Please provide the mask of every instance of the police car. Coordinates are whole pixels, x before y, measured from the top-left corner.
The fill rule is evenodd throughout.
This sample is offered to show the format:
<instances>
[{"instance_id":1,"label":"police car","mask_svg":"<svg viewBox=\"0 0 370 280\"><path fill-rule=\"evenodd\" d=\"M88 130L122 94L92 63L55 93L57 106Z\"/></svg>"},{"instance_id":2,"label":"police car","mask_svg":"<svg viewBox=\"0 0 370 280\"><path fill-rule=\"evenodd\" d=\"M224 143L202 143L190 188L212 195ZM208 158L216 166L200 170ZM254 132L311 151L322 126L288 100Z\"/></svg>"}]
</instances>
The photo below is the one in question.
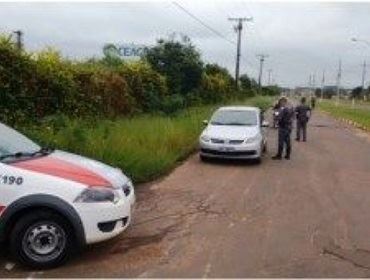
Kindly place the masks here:
<instances>
[{"instance_id":1,"label":"police car","mask_svg":"<svg viewBox=\"0 0 370 280\"><path fill-rule=\"evenodd\" d=\"M5 125L0 123L0 244L8 246L12 255L23 264L39 268L46 268L61 265L73 252L87 244L91 244L112 238L125 230L130 223L131 217L131 210L135 201L134 188L129 178L124 175L120 169L114 168L97 161L66 152L41 147L23 135Z\"/></svg>"}]
</instances>

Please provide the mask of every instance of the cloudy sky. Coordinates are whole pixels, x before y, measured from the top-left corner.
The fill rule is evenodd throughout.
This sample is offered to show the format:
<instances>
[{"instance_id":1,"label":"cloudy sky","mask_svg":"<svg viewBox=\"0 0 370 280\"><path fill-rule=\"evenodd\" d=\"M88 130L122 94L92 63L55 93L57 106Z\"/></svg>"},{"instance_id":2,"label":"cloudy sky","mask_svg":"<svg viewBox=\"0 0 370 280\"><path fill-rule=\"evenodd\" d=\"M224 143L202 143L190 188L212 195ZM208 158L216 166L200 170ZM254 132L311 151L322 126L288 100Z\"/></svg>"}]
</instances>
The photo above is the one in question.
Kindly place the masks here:
<instances>
[{"instance_id":1,"label":"cloudy sky","mask_svg":"<svg viewBox=\"0 0 370 280\"><path fill-rule=\"evenodd\" d=\"M26 49L34 51L50 45L61 50L64 55L73 58L79 58L102 55L102 46L106 43L134 43L151 45L160 37L165 37L174 32L188 34L207 62L216 62L226 67L234 74L235 55L236 47L228 41L236 41L236 36L232 23L227 20L228 17L253 17L253 22L248 22L242 36L242 52L241 71L257 78L259 63L256 55L261 53L269 55L265 63L265 70L272 69L274 80L282 86L308 85L309 74L316 74L316 84L320 84L323 70L326 70L326 84L335 84L338 61L342 59L343 69L342 84L347 87L359 85L361 81L362 62L366 59L370 62L370 47L363 43L354 43L349 39L356 37L370 41L370 3L358 3L280 2L202 1L177 1L191 13L222 34L227 40L217 35L197 22L171 2L71 3L0 3L0 32L9 32L19 28L25 32L24 40ZM267 84L267 70L262 80ZM366 80L370 80L370 68Z\"/></svg>"}]
</instances>

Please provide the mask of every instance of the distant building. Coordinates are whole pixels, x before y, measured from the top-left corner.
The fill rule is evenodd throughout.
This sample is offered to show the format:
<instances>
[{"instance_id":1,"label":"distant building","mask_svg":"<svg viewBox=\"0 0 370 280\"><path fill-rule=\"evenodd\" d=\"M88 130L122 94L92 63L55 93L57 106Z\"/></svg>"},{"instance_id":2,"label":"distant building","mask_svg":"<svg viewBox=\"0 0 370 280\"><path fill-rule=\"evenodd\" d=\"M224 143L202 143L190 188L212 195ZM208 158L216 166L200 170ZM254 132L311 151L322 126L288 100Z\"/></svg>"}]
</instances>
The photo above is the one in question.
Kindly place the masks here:
<instances>
[{"instance_id":1,"label":"distant building","mask_svg":"<svg viewBox=\"0 0 370 280\"><path fill-rule=\"evenodd\" d=\"M314 92L314 90L312 88L308 87L296 87L295 90L295 95L302 96L309 96L313 94Z\"/></svg>"},{"instance_id":2,"label":"distant building","mask_svg":"<svg viewBox=\"0 0 370 280\"><path fill-rule=\"evenodd\" d=\"M327 85L329 86L324 86L323 91L323 97L326 98L332 98L332 97L337 95L337 86L335 85ZM351 92L351 90L350 89L340 88L340 92L339 93L342 98L347 98L350 96Z\"/></svg>"}]
</instances>

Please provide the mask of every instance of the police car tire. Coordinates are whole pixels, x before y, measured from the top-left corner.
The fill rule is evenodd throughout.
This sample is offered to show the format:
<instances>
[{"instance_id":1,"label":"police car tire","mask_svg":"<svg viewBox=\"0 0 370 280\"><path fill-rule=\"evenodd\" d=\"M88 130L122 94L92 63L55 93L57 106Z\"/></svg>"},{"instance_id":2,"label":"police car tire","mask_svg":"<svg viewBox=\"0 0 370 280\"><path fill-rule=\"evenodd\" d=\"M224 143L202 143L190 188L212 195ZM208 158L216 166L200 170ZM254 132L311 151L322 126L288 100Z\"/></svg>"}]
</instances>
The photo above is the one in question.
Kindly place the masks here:
<instances>
[{"instance_id":1,"label":"police car tire","mask_svg":"<svg viewBox=\"0 0 370 280\"><path fill-rule=\"evenodd\" d=\"M254 162L258 165L262 163L262 157L259 157L255 159Z\"/></svg>"},{"instance_id":2,"label":"police car tire","mask_svg":"<svg viewBox=\"0 0 370 280\"><path fill-rule=\"evenodd\" d=\"M12 255L16 260L25 265L34 268L52 268L61 265L69 258L73 251L74 245L74 240L73 233L69 224L63 217L51 211L46 210L38 210L25 215L18 220L13 229L10 236L10 251ZM58 227L60 236L65 240L58 250L58 254L53 257L43 260L31 257L29 253L27 254L27 250L24 243L27 233L37 225L48 225Z\"/></svg>"}]
</instances>

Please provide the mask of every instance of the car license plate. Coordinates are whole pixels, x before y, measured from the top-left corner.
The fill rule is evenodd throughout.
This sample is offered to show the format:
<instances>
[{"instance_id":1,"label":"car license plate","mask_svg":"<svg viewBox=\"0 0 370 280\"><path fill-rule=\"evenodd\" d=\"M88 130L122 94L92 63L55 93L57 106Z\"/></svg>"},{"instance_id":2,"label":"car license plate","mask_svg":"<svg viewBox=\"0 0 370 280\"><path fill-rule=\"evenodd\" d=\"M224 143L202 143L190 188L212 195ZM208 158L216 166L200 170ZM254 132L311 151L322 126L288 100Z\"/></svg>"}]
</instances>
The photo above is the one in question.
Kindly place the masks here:
<instances>
[{"instance_id":1,"label":"car license plate","mask_svg":"<svg viewBox=\"0 0 370 280\"><path fill-rule=\"evenodd\" d=\"M220 151L231 152L229 151L233 151L236 150L232 147L220 147Z\"/></svg>"}]
</instances>

